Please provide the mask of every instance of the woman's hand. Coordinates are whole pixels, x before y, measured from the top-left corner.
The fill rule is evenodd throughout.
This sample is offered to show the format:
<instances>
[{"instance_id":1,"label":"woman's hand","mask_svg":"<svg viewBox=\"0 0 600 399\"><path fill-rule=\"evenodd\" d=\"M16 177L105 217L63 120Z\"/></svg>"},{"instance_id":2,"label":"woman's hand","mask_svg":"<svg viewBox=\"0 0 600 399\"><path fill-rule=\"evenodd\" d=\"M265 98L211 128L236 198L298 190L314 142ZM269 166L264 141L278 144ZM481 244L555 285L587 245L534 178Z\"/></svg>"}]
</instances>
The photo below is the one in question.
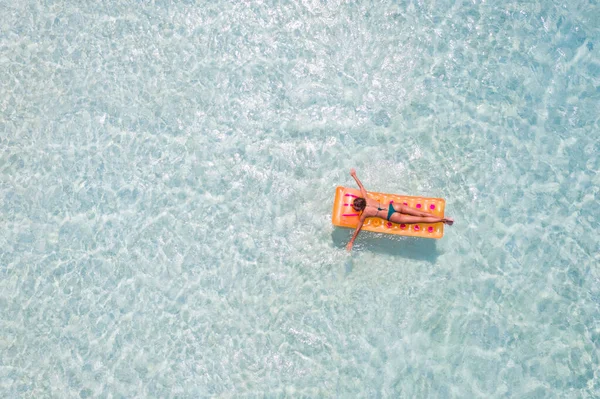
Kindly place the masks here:
<instances>
[{"instance_id":1,"label":"woman's hand","mask_svg":"<svg viewBox=\"0 0 600 399\"><path fill-rule=\"evenodd\" d=\"M353 168L350 169L350 174L351 176L355 176L356 174L356 170Z\"/></svg>"}]
</instances>

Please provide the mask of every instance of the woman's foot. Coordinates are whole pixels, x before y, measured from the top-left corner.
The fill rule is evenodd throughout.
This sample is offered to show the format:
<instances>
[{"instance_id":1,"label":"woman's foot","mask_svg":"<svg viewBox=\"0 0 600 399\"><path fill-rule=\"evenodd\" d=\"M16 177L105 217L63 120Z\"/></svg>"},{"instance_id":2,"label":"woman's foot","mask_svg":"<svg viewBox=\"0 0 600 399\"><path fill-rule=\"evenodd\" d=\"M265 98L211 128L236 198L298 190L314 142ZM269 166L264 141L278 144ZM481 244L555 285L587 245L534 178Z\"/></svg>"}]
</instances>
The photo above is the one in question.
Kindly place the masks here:
<instances>
[{"instance_id":1,"label":"woman's foot","mask_svg":"<svg viewBox=\"0 0 600 399\"><path fill-rule=\"evenodd\" d=\"M450 218L445 218L444 220L443 218L443 223L448 225L452 225L454 222L454 220Z\"/></svg>"}]
</instances>

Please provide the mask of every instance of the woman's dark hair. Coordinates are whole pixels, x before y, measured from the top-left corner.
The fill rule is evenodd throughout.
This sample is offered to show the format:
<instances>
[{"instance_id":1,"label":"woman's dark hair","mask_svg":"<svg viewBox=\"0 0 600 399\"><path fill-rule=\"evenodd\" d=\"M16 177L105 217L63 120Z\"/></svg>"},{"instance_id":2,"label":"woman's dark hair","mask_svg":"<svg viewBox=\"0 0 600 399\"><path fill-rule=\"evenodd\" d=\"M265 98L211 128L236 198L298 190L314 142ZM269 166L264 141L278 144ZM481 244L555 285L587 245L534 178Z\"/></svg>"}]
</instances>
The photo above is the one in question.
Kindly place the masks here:
<instances>
[{"instance_id":1,"label":"woman's dark hair","mask_svg":"<svg viewBox=\"0 0 600 399\"><path fill-rule=\"evenodd\" d=\"M366 205L366 200L363 198L355 198L353 201L352 205L355 210L357 211L361 211L365 209Z\"/></svg>"}]
</instances>

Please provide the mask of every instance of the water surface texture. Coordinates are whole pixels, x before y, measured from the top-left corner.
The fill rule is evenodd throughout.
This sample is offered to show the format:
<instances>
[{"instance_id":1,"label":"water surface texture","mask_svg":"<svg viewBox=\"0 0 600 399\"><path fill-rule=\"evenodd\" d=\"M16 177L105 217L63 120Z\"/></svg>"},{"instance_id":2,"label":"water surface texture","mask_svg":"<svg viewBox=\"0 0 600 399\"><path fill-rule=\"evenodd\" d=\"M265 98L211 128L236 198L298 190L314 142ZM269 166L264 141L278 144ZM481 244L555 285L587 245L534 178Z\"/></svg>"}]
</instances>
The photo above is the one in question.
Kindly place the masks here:
<instances>
[{"instance_id":1,"label":"water surface texture","mask_svg":"<svg viewBox=\"0 0 600 399\"><path fill-rule=\"evenodd\" d=\"M0 391L2 397L96 397L107 398L158 397L585 398L600 397L600 213L598 205L600 186L600 6L596 0L480 1L134 1L92 2L0 0ZM352 232L330 225L334 187L354 184L347 172L353 166L371 191L442 197L456 222L440 241L361 234L351 256L343 249Z\"/></svg>"}]
</instances>

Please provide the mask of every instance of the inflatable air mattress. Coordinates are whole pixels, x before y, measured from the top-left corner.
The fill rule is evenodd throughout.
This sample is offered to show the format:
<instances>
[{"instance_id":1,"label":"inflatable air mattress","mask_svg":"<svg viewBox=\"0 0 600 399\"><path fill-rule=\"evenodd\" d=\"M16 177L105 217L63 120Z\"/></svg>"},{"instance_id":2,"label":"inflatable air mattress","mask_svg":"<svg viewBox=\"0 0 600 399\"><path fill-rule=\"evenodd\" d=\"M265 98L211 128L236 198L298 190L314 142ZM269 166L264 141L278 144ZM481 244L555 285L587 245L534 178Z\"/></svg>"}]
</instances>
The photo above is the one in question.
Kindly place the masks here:
<instances>
[{"instance_id":1,"label":"inflatable air mattress","mask_svg":"<svg viewBox=\"0 0 600 399\"><path fill-rule=\"evenodd\" d=\"M361 230L390 234L438 239L442 237L444 232L444 225L443 223L396 224L383 219L373 217L366 219ZM350 228L356 228L359 221L360 213L354 210L352 206L352 201L357 197L361 196L360 190L356 189L339 186L336 190L333 207L332 222L335 226ZM387 206L391 202L405 205L431 213L436 217L444 218L445 200L440 198L432 198L413 196L407 196L373 192L368 192L369 198L374 199Z\"/></svg>"}]
</instances>

